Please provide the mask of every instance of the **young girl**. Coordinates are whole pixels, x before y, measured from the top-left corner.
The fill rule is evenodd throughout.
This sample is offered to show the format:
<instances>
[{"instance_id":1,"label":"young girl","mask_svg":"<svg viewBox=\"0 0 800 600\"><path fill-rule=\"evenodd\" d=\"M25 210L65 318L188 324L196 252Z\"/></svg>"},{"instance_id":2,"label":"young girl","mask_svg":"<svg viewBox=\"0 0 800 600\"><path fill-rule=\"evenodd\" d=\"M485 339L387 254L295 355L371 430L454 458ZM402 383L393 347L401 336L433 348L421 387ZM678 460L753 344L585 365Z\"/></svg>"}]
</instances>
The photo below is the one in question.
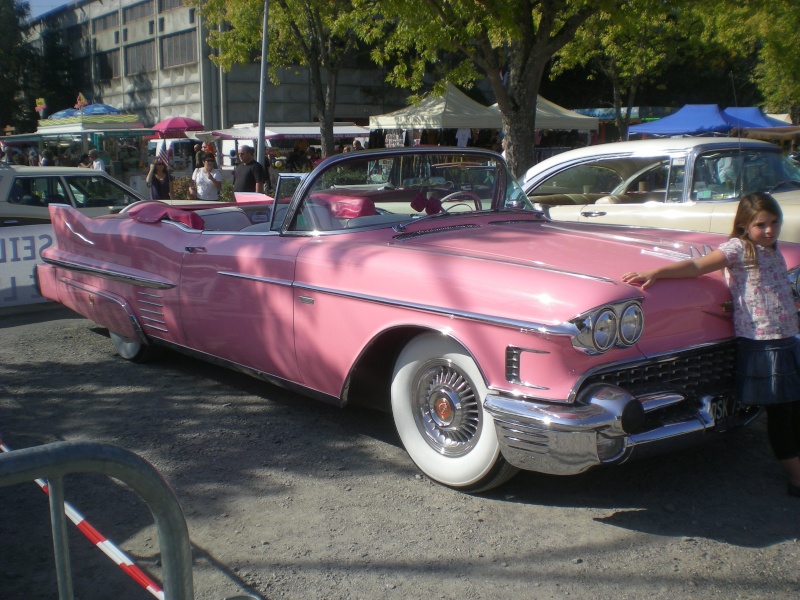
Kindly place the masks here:
<instances>
[{"instance_id":1,"label":"young girl","mask_svg":"<svg viewBox=\"0 0 800 600\"><path fill-rule=\"evenodd\" d=\"M766 407L769 442L788 478L788 494L800 498L800 344L797 339L798 319L792 292L788 281L786 264L777 247L782 221L782 212L776 200L766 193L757 192L742 198L735 217L731 238L716 250L700 258L673 263L650 271L625 273L622 277L623 282L647 288L659 279L693 277L728 268L733 304L734 328L737 336L736 385L737 398L742 404L762 405Z\"/></svg>"}]
</instances>

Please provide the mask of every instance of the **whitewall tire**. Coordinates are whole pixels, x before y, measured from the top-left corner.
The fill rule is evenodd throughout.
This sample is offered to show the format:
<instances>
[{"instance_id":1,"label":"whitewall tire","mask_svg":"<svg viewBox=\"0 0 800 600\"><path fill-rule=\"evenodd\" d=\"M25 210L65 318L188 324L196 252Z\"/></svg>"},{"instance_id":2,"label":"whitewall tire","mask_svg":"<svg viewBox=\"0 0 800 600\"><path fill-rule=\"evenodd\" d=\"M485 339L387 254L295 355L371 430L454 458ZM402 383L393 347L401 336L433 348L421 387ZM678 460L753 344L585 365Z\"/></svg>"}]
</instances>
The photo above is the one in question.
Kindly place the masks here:
<instances>
[{"instance_id":1,"label":"whitewall tire","mask_svg":"<svg viewBox=\"0 0 800 600\"><path fill-rule=\"evenodd\" d=\"M484 411L483 405L487 392L482 376L473 360L461 345L440 334L428 333L413 338L402 351L395 366L391 390L392 411L397 431L406 450L417 466L430 478L444 485L466 491L479 492L501 484L516 473L517 469L509 465L501 455L492 417Z\"/></svg>"},{"instance_id":2,"label":"whitewall tire","mask_svg":"<svg viewBox=\"0 0 800 600\"><path fill-rule=\"evenodd\" d=\"M152 345L147 345L135 340L131 340L113 332L109 332L111 340L117 353L124 359L134 362L147 362L156 358L160 355L160 349Z\"/></svg>"}]
</instances>

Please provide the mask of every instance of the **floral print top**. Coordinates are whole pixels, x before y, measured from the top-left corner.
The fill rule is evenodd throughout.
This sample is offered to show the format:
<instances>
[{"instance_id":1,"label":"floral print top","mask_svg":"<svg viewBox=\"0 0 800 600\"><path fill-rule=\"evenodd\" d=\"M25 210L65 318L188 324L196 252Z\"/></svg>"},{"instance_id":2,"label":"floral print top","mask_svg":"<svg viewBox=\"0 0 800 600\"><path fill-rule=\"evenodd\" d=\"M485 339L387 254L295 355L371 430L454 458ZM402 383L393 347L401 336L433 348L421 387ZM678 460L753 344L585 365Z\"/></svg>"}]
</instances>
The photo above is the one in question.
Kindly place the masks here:
<instances>
[{"instance_id":1,"label":"floral print top","mask_svg":"<svg viewBox=\"0 0 800 600\"><path fill-rule=\"evenodd\" d=\"M775 248L769 248L755 245L759 265L748 267L745 263L745 243L737 238L732 238L718 247L726 256L728 263L728 284L732 295L735 332L737 336L756 340L777 339L790 337L798 334L798 318L792 291L788 281L786 263L780 252Z\"/></svg>"}]
</instances>

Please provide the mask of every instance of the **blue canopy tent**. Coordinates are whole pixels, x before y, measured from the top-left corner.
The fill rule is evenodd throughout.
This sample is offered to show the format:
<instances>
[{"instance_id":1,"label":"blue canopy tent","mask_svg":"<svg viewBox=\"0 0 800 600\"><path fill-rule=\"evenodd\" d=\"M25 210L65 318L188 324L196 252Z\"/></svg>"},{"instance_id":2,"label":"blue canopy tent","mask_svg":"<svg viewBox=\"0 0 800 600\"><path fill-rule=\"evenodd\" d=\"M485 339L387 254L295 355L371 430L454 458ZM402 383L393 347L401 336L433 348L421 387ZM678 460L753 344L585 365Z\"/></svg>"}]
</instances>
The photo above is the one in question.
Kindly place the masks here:
<instances>
[{"instance_id":1,"label":"blue canopy tent","mask_svg":"<svg viewBox=\"0 0 800 600\"><path fill-rule=\"evenodd\" d=\"M686 105L675 113L659 120L636 125L629 127L629 134L644 134L656 136L700 135L715 134L719 135L728 133L733 129L742 130L784 128L788 125L782 121L766 116L758 107L730 107L721 111L715 103L705 105Z\"/></svg>"},{"instance_id":2,"label":"blue canopy tent","mask_svg":"<svg viewBox=\"0 0 800 600\"><path fill-rule=\"evenodd\" d=\"M731 130L733 126L725 118L716 104L707 104L703 105L686 105L675 113L658 120L629 127L629 134L645 134L657 136L697 135L710 133L723 134Z\"/></svg>"},{"instance_id":3,"label":"blue canopy tent","mask_svg":"<svg viewBox=\"0 0 800 600\"><path fill-rule=\"evenodd\" d=\"M758 107L729 107L722 112L723 116L730 125L740 128L760 128L787 127L787 123L767 116Z\"/></svg>"}]
</instances>

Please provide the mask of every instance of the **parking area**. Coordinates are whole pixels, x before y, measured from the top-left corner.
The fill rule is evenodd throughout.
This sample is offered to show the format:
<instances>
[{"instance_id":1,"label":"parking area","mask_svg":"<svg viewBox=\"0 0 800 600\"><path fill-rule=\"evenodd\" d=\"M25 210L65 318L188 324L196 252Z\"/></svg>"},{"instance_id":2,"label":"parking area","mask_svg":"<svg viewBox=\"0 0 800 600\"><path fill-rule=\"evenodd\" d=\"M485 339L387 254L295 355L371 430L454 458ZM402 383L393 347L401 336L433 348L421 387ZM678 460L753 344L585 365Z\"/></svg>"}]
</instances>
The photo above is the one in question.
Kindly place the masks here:
<instances>
[{"instance_id":1,"label":"parking area","mask_svg":"<svg viewBox=\"0 0 800 600\"><path fill-rule=\"evenodd\" d=\"M64 309L43 306L0 314L0 440L16 449L63 440L87 440L118 445L144 456L170 482L183 506L194 551L195 598L213 600L245 595L257 598L459 598L616 598L796 598L800 583L800 502L785 495L782 473L769 455L763 420L731 437L678 454L568 478L524 473L489 494L471 496L438 486L419 474L399 444L390 416L361 409L337 409L233 372L172 353L153 364L135 365L116 357L106 331ZM4 598L50 598L57 597L47 499L35 483L0 489L0 578ZM77 476L66 479L66 499L158 580L158 543L148 510L125 486L99 477ZM126 600L152 597L73 530L71 536L76 598Z\"/></svg>"}]
</instances>

